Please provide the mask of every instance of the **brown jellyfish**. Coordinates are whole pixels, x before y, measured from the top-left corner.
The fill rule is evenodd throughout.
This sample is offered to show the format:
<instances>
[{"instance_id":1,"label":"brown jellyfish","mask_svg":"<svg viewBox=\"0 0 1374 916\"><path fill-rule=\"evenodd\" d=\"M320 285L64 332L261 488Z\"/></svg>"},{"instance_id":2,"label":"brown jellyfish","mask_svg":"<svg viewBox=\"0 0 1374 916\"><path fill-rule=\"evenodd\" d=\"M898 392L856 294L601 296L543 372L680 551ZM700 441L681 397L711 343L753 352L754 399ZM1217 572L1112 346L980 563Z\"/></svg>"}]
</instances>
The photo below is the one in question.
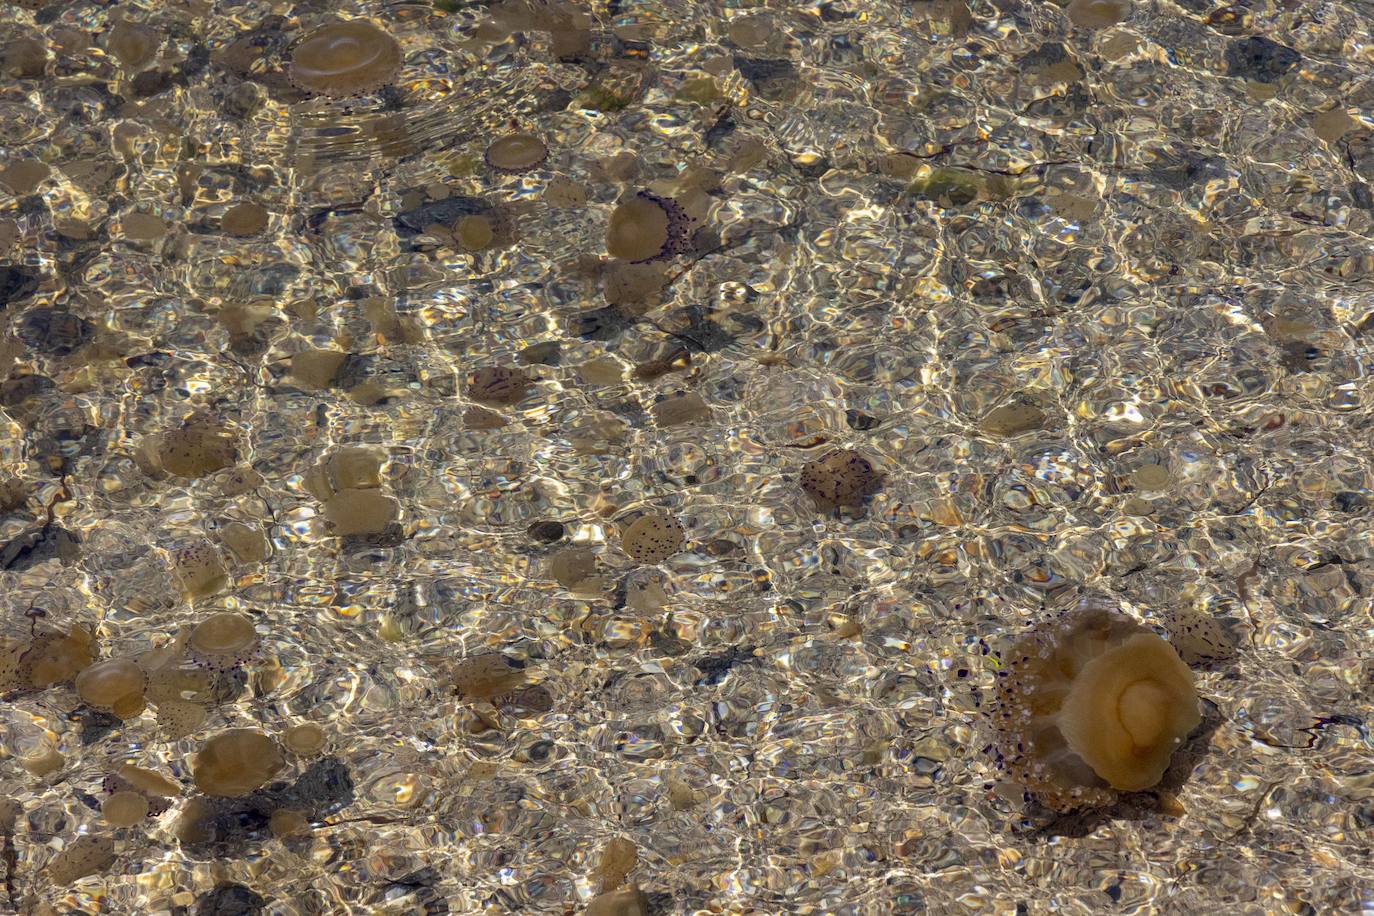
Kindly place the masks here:
<instances>
[{"instance_id":1,"label":"brown jellyfish","mask_svg":"<svg viewBox=\"0 0 1374 916\"><path fill-rule=\"evenodd\" d=\"M198 788L207 795L229 797L246 795L265 784L285 766L285 760L277 743L267 735L254 729L241 728L227 730L207 739L193 765L193 778Z\"/></svg>"},{"instance_id":2,"label":"brown jellyfish","mask_svg":"<svg viewBox=\"0 0 1374 916\"><path fill-rule=\"evenodd\" d=\"M370 93L392 82L400 70L403 59L400 45L391 35L367 21L356 19L324 26L310 33L292 50L289 73L291 81L299 88L312 93L337 98Z\"/></svg>"},{"instance_id":3,"label":"brown jellyfish","mask_svg":"<svg viewBox=\"0 0 1374 916\"><path fill-rule=\"evenodd\" d=\"M30 689L43 689L59 683L70 682L92 663L94 638L88 630L76 625L68 634L40 634L26 647L16 646L7 654L12 658L15 686Z\"/></svg>"},{"instance_id":4,"label":"brown jellyfish","mask_svg":"<svg viewBox=\"0 0 1374 916\"><path fill-rule=\"evenodd\" d=\"M106 836L84 835L76 838L45 866L48 879L54 886L64 887L81 878L101 872L110 867L116 859L114 840Z\"/></svg>"},{"instance_id":5,"label":"brown jellyfish","mask_svg":"<svg viewBox=\"0 0 1374 916\"><path fill-rule=\"evenodd\" d=\"M1191 671L1168 642L1116 611L1094 606L1086 606L1040 625L1005 651L994 698L984 710L995 740L991 748L1002 771L1046 807L1063 812L1115 803L1118 793L1149 789L1160 782L1178 745L1201 721L1200 705Z\"/></svg>"},{"instance_id":6,"label":"brown jellyfish","mask_svg":"<svg viewBox=\"0 0 1374 916\"><path fill-rule=\"evenodd\" d=\"M686 251L687 233L691 219L674 200L641 190L635 195L619 203L611 214L607 231L607 250L611 256L632 262L643 262L670 258Z\"/></svg>"},{"instance_id":7,"label":"brown jellyfish","mask_svg":"<svg viewBox=\"0 0 1374 916\"><path fill-rule=\"evenodd\" d=\"M685 532L683 526L672 516L660 513L649 513L638 518L624 530L621 540L622 546L627 555L639 562L649 564L662 563L681 550L685 543Z\"/></svg>"},{"instance_id":8,"label":"brown jellyfish","mask_svg":"<svg viewBox=\"0 0 1374 916\"><path fill-rule=\"evenodd\" d=\"M110 711L121 718L134 718L143 711L145 701L144 697L147 684L147 676L141 667L130 658L111 658L96 663L85 669L76 678L75 687L82 700L94 708Z\"/></svg>"},{"instance_id":9,"label":"brown jellyfish","mask_svg":"<svg viewBox=\"0 0 1374 916\"><path fill-rule=\"evenodd\" d=\"M862 506L864 499L877 489L881 481L880 476L868 459L855 450L836 450L803 466L800 478L801 487L823 511L831 511L842 508L856 509Z\"/></svg>"},{"instance_id":10,"label":"brown jellyfish","mask_svg":"<svg viewBox=\"0 0 1374 916\"><path fill-rule=\"evenodd\" d=\"M468 396L474 400L486 404L504 406L512 406L524 399L532 383L528 373L521 369L498 366L488 366L476 369L468 374L466 385Z\"/></svg>"},{"instance_id":11,"label":"brown jellyfish","mask_svg":"<svg viewBox=\"0 0 1374 916\"><path fill-rule=\"evenodd\" d=\"M511 174L527 172L541 165L548 157L548 147L539 137L530 133L518 132L496 139L485 149L484 158L487 165L495 171Z\"/></svg>"},{"instance_id":12,"label":"brown jellyfish","mask_svg":"<svg viewBox=\"0 0 1374 916\"><path fill-rule=\"evenodd\" d=\"M101 807L102 818L110 825L116 827L129 827L139 823L148 817L150 810L149 800L143 795L135 791L122 790L113 793L102 802Z\"/></svg>"},{"instance_id":13,"label":"brown jellyfish","mask_svg":"<svg viewBox=\"0 0 1374 916\"><path fill-rule=\"evenodd\" d=\"M230 670L240 665L250 657L257 644L258 636L252 620L242 614L234 612L220 612L205 618L192 630L187 643L189 657L197 664L213 670Z\"/></svg>"},{"instance_id":14,"label":"brown jellyfish","mask_svg":"<svg viewBox=\"0 0 1374 916\"><path fill-rule=\"evenodd\" d=\"M294 754L298 756L312 756L321 752L326 746L328 739L326 732L321 726L313 723L303 723L290 728L283 734L283 744Z\"/></svg>"}]
</instances>

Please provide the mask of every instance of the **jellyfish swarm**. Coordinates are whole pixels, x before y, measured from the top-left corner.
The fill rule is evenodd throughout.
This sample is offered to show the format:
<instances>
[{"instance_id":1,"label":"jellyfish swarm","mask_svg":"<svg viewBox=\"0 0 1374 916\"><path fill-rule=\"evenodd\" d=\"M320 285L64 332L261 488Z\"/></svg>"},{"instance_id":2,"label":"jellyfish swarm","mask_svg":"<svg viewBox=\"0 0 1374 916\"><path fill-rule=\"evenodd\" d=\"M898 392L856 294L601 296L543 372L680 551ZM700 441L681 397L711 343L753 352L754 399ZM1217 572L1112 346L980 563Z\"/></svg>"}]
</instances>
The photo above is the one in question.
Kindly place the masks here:
<instances>
[{"instance_id":1,"label":"jellyfish swarm","mask_svg":"<svg viewBox=\"0 0 1374 916\"><path fill-rule=\"evenodd\" d=\"M1120 793L1147 789L1160 782L1178 745L1202 720L1191 671L1168 642L1116 611L1088 605L1041 624L1003 653L994 699L985 709L994 738L992 750L1002 771L1047 807L1059 811L1111 805Z\"/></svg>"}]
</instances>

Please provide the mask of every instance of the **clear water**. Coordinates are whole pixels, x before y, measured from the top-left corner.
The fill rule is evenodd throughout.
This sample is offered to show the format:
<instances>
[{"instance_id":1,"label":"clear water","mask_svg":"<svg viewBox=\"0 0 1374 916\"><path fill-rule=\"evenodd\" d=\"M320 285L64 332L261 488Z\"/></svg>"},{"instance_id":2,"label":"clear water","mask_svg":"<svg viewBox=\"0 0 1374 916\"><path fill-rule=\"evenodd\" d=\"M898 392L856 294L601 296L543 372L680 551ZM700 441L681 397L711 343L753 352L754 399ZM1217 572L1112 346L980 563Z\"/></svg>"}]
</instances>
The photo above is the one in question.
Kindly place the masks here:
<instances>
[{"instance_id":1,"label":"clear water","mask_svg":"<svg viewBox=\"0 0 1374 916\"><path fill-rule=\"evenodd\" d=\"M635 849L621 913L1357 913L1374 911L1374 794L1371 499L1374 326L1374 13L1362 2L1139 0L1115 26L1040 0L837 0L827 3L608 2L573 9L476 3L53 0L0 9L0 263L4 263L0 458L12 497L0 522L2 630L12 648L86 626L101 658L136 657L226 609L253 619L260 645L225 672L187 735L156 704L122 719L86 706L69 680L36 690L14 681L0 709L0 794L9 797L0 909L29 913L561 913L579 911L606 885L605 850ZM1106 596L1151 627L1191 614L1220 620L1236 640L1234 659L1195 667L1208 723L1179 754L1171 789L1128 796L1114 809L1058 817L1005 790L979 710L996 668L986 646L1088 593ZM226 728L257 728L278 742L306 722L324 729L325 747L292 754L255 795L218 802L210 835L185 832L197 752ZM342 100L309 95L288 78L292 49L318 26L363 16L396 38L405 63L384 87ZM675 201L690 224L673 258L633 271L607 263L607 224L618 201L641 190ZM385 461L367 487L396 520L335 537L316 468L345 446L371 446ZM837 447L861 451L883 477L861 513L821 513L800 487L800 468ZM111 774L130 763L179 785L168 811L120 828L101 817ZM619 532L650 510L677 518L687 543L661 564L635 562ZM453 690L456 660L494 650L526 666L515 688ZM484 163L488 142L515 129L542 137L549 158L516 175ZM524 397L477 404L469 373L493 365L526 373ZM165 435L192 420L200 446L196 477L169 472ZM103 844L92 874L62 882L52 861L82 834ZM315 385L294 355L314 348L342 354ZM224 463L206 459L206 429L233 445ZM304 832L274 836L275 811L299 814Z\"/></svg>"}]
</instances>

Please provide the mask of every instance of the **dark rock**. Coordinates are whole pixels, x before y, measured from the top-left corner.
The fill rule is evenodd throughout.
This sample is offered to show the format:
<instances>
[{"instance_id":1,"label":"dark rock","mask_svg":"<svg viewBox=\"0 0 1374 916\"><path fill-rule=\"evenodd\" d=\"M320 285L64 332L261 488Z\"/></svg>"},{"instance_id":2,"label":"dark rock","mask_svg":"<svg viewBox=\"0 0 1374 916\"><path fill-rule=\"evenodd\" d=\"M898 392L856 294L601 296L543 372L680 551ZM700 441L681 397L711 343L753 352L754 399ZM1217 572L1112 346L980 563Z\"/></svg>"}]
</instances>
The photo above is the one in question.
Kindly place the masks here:
<instances>
[{"instance_id":1,"label":"dark rock","mask_svg":"<svg viewBox=\"0 0 1374 916\"><path fill-rule=\"evenodd\" d=\"M860 431L867 431L878 427L882 421L863 412L853 409L846 409L846 422L853 429Z\"/></svg>"},{"instance_id":2,"label":"dark rock","mask_svg":"<svg viewBox=\"0 0 1374 916\"><path fill-rule=\"evenodd\" d=\"M35 374L26 374L13 377L0 384L0 405L22 411L25 404L33 399L56 389L56 384L47 376Z\"/></svg>"},{"instance_id":3,"label":"dark rock","mask_svg":"<svg viewBox=\"0 0 1374 916\"><path fill-rule=\"evenodd\" d=\"M55 429L38 439L33 448L33 457L41 462L51 472L58 475L70 473L76 460L82 457L102 454L104 450L104 434L101 428L83 424L81 425Z\"/></svg>"},{"instance_id":4,"label":"dark rock","mask_svg":"<svg viewBox=\"0 0 1374 916\"><path fill-rule=\"evenodd\" d=\"M173 84L173 76L171 72L157 68L143 71L133 78L131 85L135 96L142 98L154 96L164 91Z\"/></svg>"},{"instance_id":5,"label":"dark rock","mask_svg":"<svg viewBox=\"0 0 1374 916\"><path fill-rule=\"evenodd\" d=\"M736 130L737 125L728 110L720 115L712 126L705 131L704 140L707 147L713 147Z\"/></svg>"},{"instance_id":6,"label":"dark rock","mask_svg":"<svg viewBox=\"0 0 1374 916\"><path fill-rule=\"evenodd\" d=\"M668 656L674 657L682 655L691 649L691 643L678 637L677 635L659 630L654 630L649 635L650 644L654 649Z\"/></svg>"},{"instance_id":7,"label":"dark rock","mask_svg":"<svg viewBox=\"0 0 1374 916\"><path fill-rule=\"evenodd\" d=\"M245 846L255 837L260 837L266 833L272 813L283 808L298 810L309 820L321 820L352 804L355 797L355 786L348 768L339 758L330 756L316 761L291 784L277 783L238 798L203 797L205 816L194 826L204 831L206 839L202 841L183 841L183 847L199 853L212 852L223 854Z\"/></svg>"},{"instance_id":8,"label":"dark rock","mask_svg":"<svg viewBox=\"0 0 1374 916\"><path fill-rule=\"evenodd\" d=\"M1065 46L1059 42L1047 42L1022 57L1019 62L1020 66L1025 69L1051 66L1065 61L1068 57Z\"/></svg>"},{"instance_id":9,"label":"dark rock","mask_svg":"<svg viewBox=\"0 0 1374 916\"><path fill-rule=\"evenodd\" d=\"M609 306L579 313L571 319L571 330L573 334L588 340L609 341L636 323L637 319L616 306Z\"/></svg>"},{"instance_id":10,"label":"dark rock","mask_svg":"<svg viewBox=\"0 0 1374 916\"><path fill-rule=\"evenodd\" d=\"M9 264L0 266L0 310L31 296L38 290L41 280L41 273L37 268L26 265Z\"/></svg>"},{"instance_id":11,"label":"dark rock","mask_svg":"<svg viewBox=\"0 0 1374 916\"><path fill-rule=\"evenodd\" d=\"M1351 491L1337 492L1333 498L1333 507L1342 512L1356 512L1368 507L1370 501L1362 494Z\"/></svg>"},{"instance_id":12,"label":"dark rock","mask_svg":"<svg viewBox=\"0 0 1374 916\"><path fill-rule=\"evenodd\" d=\"M699 684L712 685L720 683L729 671L738 664L757 661L753 656L754 646L732 646L724 652L705 656L692 663L704 675Z\"/></svg>"},{"instance_id":13,"label":"dark rock","mask_svg":"<svg viewBox=\"0 0 1374 916\"><path fill-rule=\"evenodd\" d=\"M715 321L707 317L707 310L700 306L688 306L678 310L669 316L667 325L664 330L683 343L689 351L710 353L719 351L735 343L736 337Z\"/></svg>"},{"instance_id":14,"label":"dark rock","mask_svg":"<svg viewBox=\"0 0 1374 916\"><path fill-rule=\"evenodd\" d=\"M440 200L428 202L397 214L393 219L395 230L402 238L410 238L419 235L429 226L437 225L452 227L464 216L485 215L494 209L491 204L482 198L463 196L454 196Z\"/></svg>"},{"instance_id":15,"label":"dark rock","mask_svg":"<svg viewBox=\"0 0 1374 916\"><path fill-rule=\"evenodd\" d=\"M561 365L561 344L557 341L546 341L526 347L519 355L520 362L527 364L535 364L553 366Z\"/></svg>"},{"instance_id":16,"label":"dark rock","mask_svg":"<svg viewBox=\"0 0 1374 916\"><path fill-rule=\"evenodd\" d=\"M257 916L264 912L267 903L266 899L249 888L238 884L221 884L201 896L196 903L195 916Z\"/></svg>"},{"instance_id":17,"label":"dark rock","mask_svg":"<svg viewBox=\"0 0 1374 916\"><path fill-rule=\"evenodd\" d=\"M211 56L209 49L205 45L197 44L188 51L186 59L177 66L178 78L183 81L198 75L209 67Z\"/></svg>"},{"instance_id":18,"label":"dark rock","mask_svg":"<svg viewBox=\"0 0 1374 916\"><path fill-rule=\"evenodd\" d=\"M554 543L562 539L567 531L562 523L555 521L542 521L531 524L526 531L532 539L549 544Z\"/></svg>"},{"instance_id":19,"label":"dark rock","mask_svg":"<svg viewBox=\"0 0 1374 916\"><path fill-rule=\"evenodd\" d=\"M69 718L78 723L80 741L83 746L88 746L99 741L122 724L120 720L111 713L96 710L83 705L70 714Z\"/></svg>"},{"instance_id":20,"label":"dark rock","mask_svg":"<svg viewBox=\"0 0 1374 916\"><path fill-rule=\"evenodd\" d=\"M1226 161L1223 157L1205 155L1194 150L1185 150L1180 153L1163 157L1161 162L1151 170L1151 177L1157 182L1172 189L1180 190L1197 183L1223 177L1227 174Z\"/></svg>"},{"instance_id":21,"label":"dark rock","mask_svg":"<svg viewBox=\"0 0 1374 916\"><path fill-rule=\"evenodd\" d=\"M30 348L46 355L55 356L66 356L90 340L96 330L90 322L65 310L44 307L31 310L22 318L17 329L18 337Z\"/></svg>"},{"instance_id":22,"label":"dark rock","mask_svg":"<svg viewBox=\"0 0 1374 916\"><path fill-rule=\"evenodd\" d=\"M747 81L757 84L794 77L796 73L795 66L787 59L764 59L750 58L736 55L733 60L735 66Z\"/></svg>"},{"instance_id":23,"label":"dark rock","mask_svg":"<svg viewBox=\"0 0 1374 916\"><path fill-rule=\"evenodd\" d=\"M55 523L50 522L26 530L13 538L0 549L0 570L22 571L48 560L57 559L68 566L80 556L80 541L78 537Z\"/></svg>"},{"instance_id":24,"label":"dark rock","mask_svg":"<svg viewBox=\"0 0 1374 916\"><path fill-rule=\"evenodd\" d=\"M1297 51L1262 36L1254 36L1231 42L1224 55L1228 68L1228 75L1266 83L1275 83L1300 63L1302 57Z\"/></svg>"}]
</instances>

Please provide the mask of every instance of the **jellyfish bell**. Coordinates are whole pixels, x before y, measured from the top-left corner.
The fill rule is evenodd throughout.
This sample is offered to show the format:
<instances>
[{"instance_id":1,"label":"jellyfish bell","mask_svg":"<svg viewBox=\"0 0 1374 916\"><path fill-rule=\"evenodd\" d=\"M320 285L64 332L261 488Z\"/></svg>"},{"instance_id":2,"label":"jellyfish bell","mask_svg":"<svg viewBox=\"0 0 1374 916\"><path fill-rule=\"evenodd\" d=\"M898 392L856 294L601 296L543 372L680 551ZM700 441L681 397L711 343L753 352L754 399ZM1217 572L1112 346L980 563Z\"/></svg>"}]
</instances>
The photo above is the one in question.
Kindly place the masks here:
<instances>
[{"instance_id":1,"label":"jellyfish bell","mask_svg":"<svg viewBox=\"0 0 1374 916\"><path fill-rule=\"evenodd\" d=\"M1004 651L995 695L984 711L994 738L993 751L1003 772L1048 808L1061 811L1110 805L1120 793L1148 789L1160 783L1176 749L1201 721L1200 703L1191 672L1170 643L1115 610L1089 603L1040 624Z\"/></svg>"},{"instance_id":2,"label":"jellyfish bell","mask_svg":"<svg viewBox=\"0 0 1374 916\"><path fill-rule=\"evenodd\" d=\"M208 796L234 797L248 794L266 783L285 766L285 760L277 743L266 734L249 727L225 730L206 741L195 761L193 775L196 786Z\"/></svg>"},{"instance_id":3,"label":"jellyfish bell","mask_svg":"<svg viewBox=\"0 0 1374 916\"><path fill-rule=\"evenodd\" d=\"M400 71L403 59L400 45L391 35L369 22L359 19L323 25L298 42L291 53L289 76L294 85L307 92L334 98L340 98L373 92L392 82Z\"/></svg>"},{"instance_id":4,"label":"jellyfish bell","mask_svg":"<svg viewBox=\"0 0 1374 916\"><path fill-rule=\"evenodd\" d=\"M548 157L548 147L539 137L531 133L518 132L495 139L485 150L484 159L487 165L495 171L511 174L527 172L541 165Z\"/></svg>"},{"instance_id":5,"label":"jellyfish bell","mask_svg":"<svg viewBox=\"0 0 1374 916\"><path fill-rule=\"evenodd\" d=\"M612 212L607 229L607 251L612 257L631 262L644 262L670 258L685 251L690 218L673 199L653 194L647 191L642 191L620 202Z\"/></svg>"},{"instance_id":6,"label":"jellyfish bell","mask_svg":"<svg viewBox=\"0 0 1374 916\"><path fill-rule=\"evenodd\" d=\"M242 614L234 612L221 612L209 616L196 625L189 635L187 646L189 657L198 664L217 670L226 670L240 665L250 657L258 642L258 636L252 620Z\"/></svg>"}]
</instances>

